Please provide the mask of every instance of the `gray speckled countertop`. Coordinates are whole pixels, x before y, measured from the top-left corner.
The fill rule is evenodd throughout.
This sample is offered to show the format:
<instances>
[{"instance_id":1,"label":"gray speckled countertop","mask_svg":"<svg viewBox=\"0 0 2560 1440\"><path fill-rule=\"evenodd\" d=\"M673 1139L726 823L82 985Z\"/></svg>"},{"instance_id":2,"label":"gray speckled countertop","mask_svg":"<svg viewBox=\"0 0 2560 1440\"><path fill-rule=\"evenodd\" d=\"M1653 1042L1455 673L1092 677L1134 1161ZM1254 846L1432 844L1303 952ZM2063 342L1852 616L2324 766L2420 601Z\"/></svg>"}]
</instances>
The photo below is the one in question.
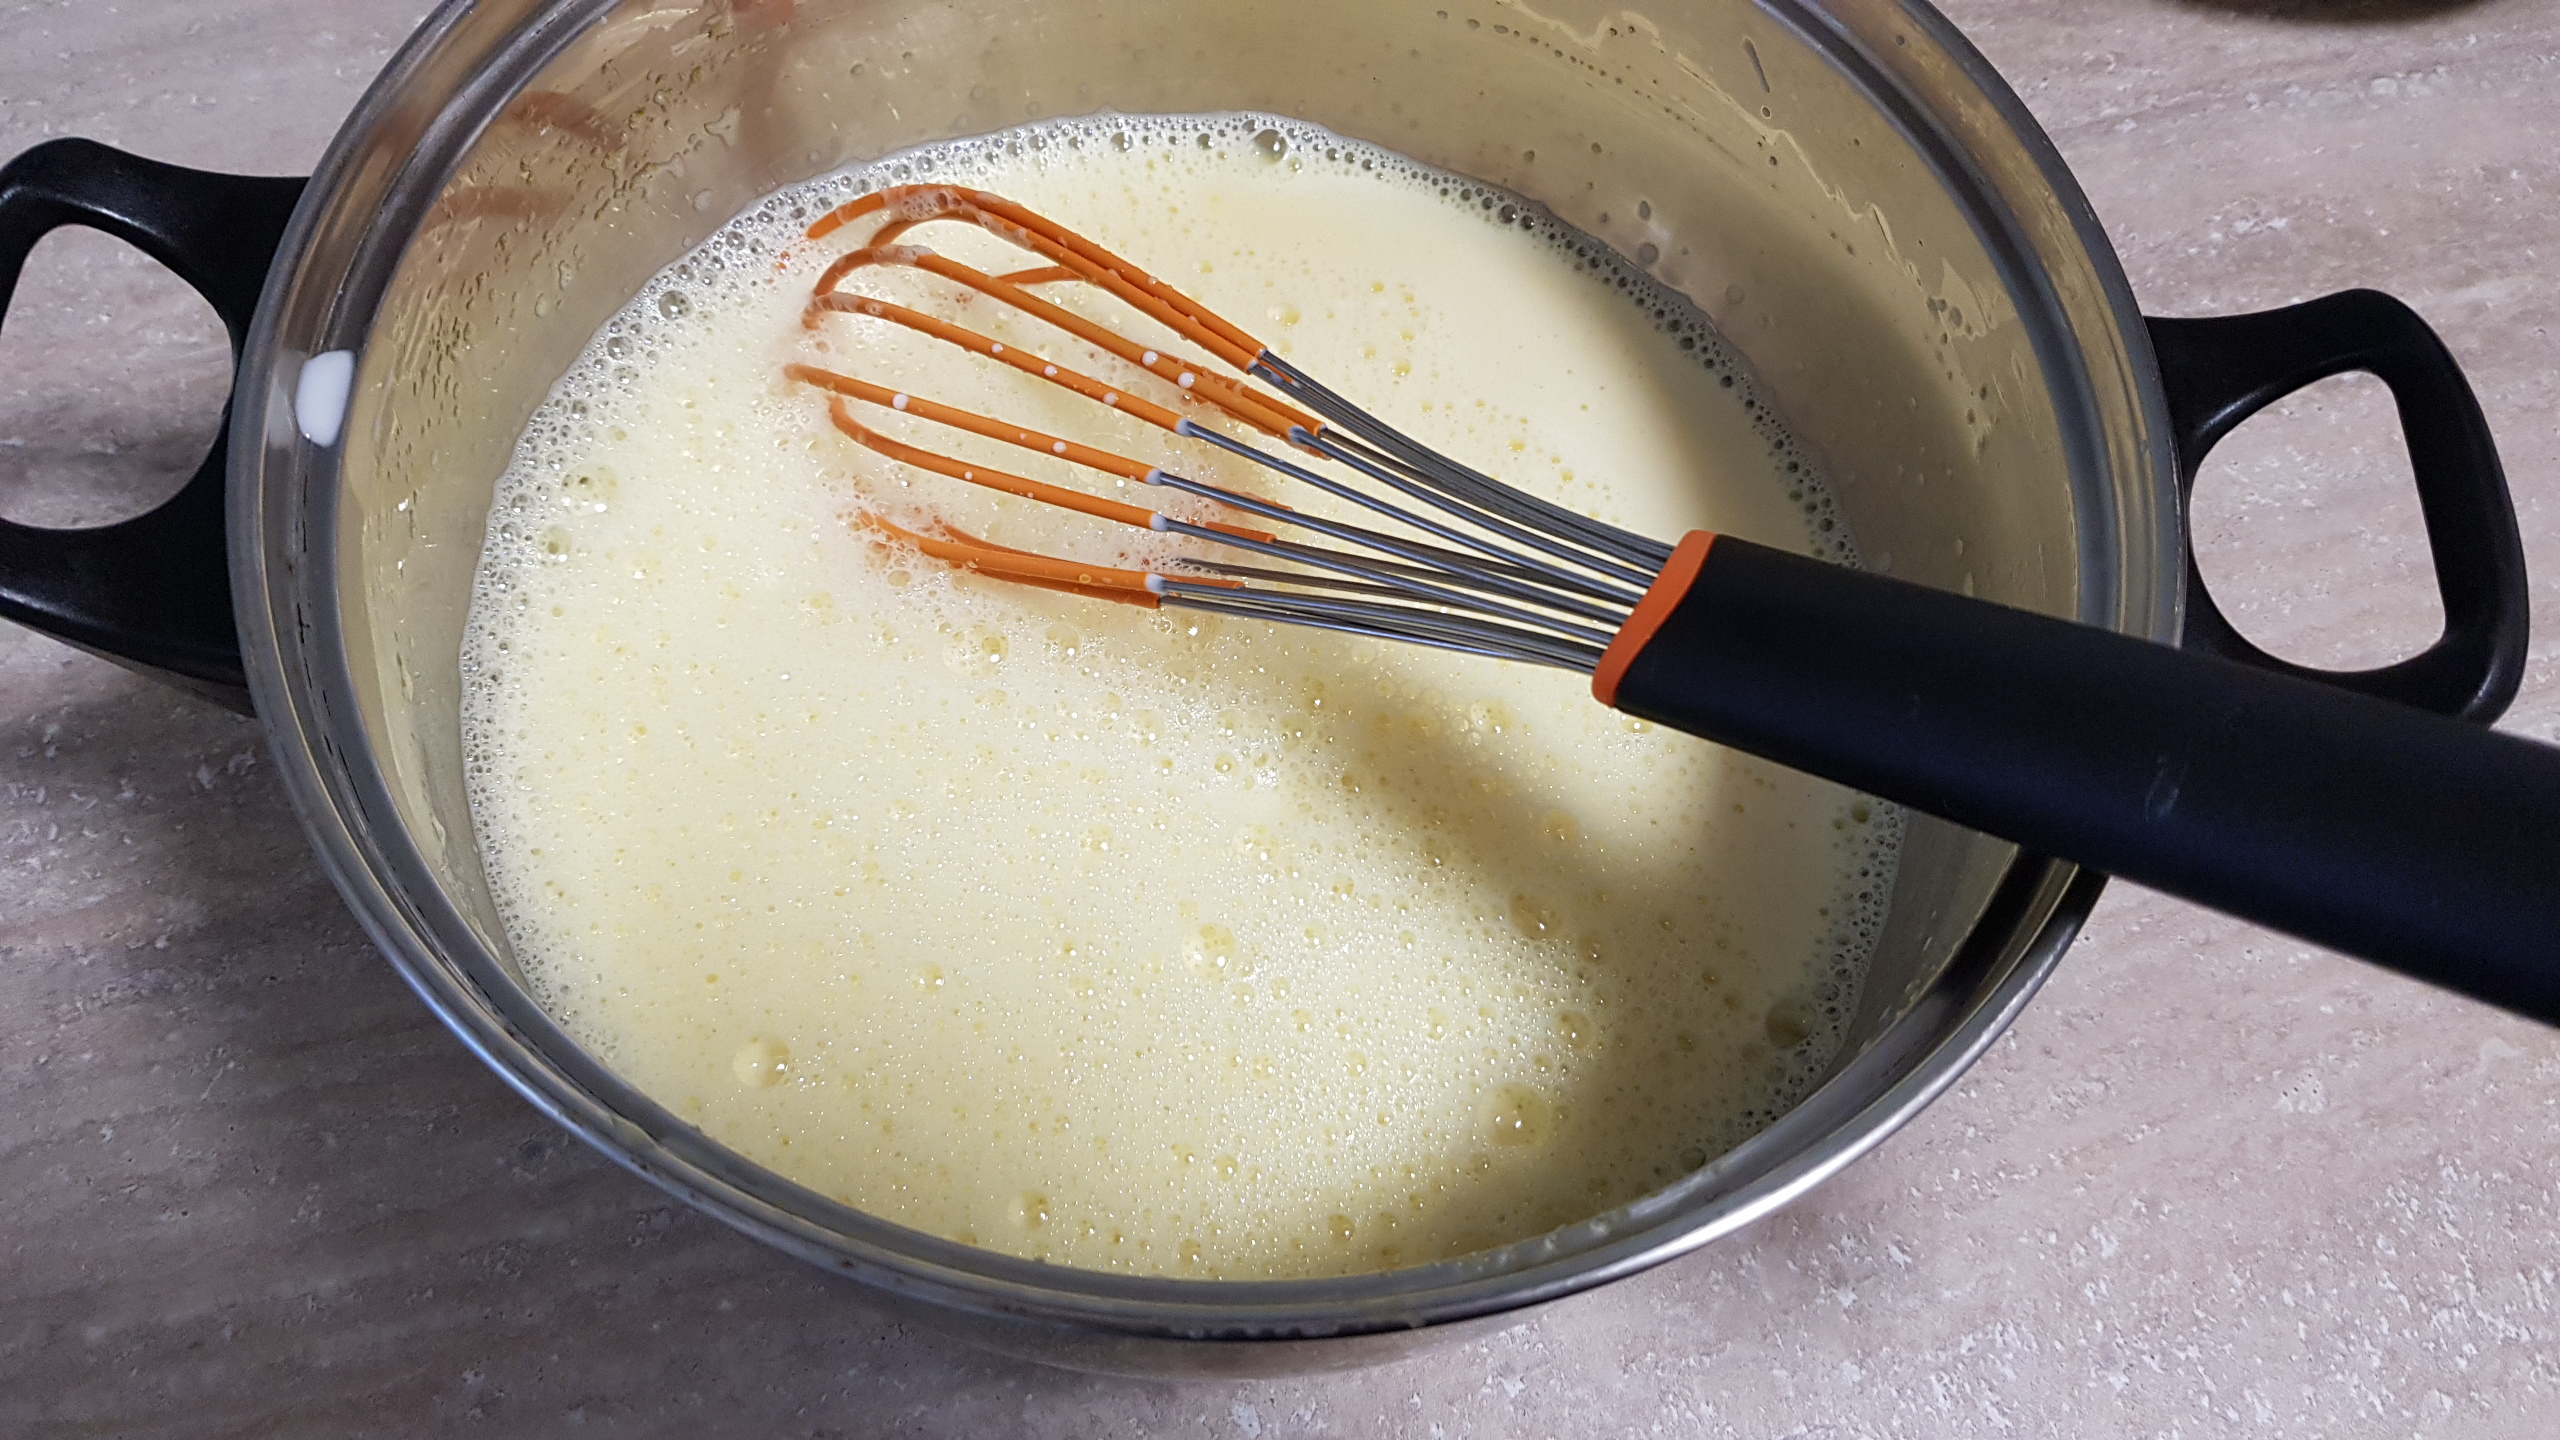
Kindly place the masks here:
<instances>
[{"instance_id":1,"label":"gray speckled countertop","mask_svg":"<svg viewBox=\"0 0 2560 1440\"><path fill-rule=\"evenodd\" d=\"M308 854L254 726L16 628L0 627L0 1434L313 1436L355 1434L977 1435L2526 1436L2560 1429L2560 1035L2124 885L2112 888L2046 993L1956 1089L1875 1154L1780 1216L1688 1259L1548 1310L1522 1328L1365 1373L1237 1385L1093 1379L989 1357L873 1317L845 1285L725 1231L610 1166L533 1114L439 1027L371 950ZM1948 6L2050 130L2105 218L2146 308L2175 315L2257 308L2363 283L2410 300L2460 356L2502 441L2534 569L2538 644L2508 729L2547 740L2560 719L2560 337L2560 8L2544 0L2330 5L2260 0L1957 0ZM0 156L69 132L209 169L304 170L424 0L0 0ZM2423 644L2435 624L2404 467L2377 385L2333 380L2252 425L2217 455L2198 500L2205 570L2246 630L2297 659L2372 664ZM171 282L90 235L49 240L0 339L0 516L97 520L201 451L223 383L218 336Z\"/></svg>"}]
</instances>

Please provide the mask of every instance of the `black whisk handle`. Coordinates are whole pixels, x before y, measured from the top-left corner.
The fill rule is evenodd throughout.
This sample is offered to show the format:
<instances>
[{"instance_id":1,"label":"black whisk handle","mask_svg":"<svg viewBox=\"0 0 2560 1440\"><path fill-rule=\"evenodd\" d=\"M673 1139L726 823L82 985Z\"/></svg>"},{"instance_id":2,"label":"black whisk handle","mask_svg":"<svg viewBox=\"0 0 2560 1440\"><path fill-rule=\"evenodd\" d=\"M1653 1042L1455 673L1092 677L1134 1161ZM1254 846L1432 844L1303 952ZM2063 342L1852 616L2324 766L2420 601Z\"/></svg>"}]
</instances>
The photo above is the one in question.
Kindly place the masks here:
<instances>
[{"instance_id":1,"label":"black whisk handle","mask_svg":"<svg viewBox=\"0 0 2560 1440\"><path fill-rule=\"evenodd\" d=\"M1619 709L2319 943L2547 1022L2560 1025L2560 750L2320 683L1788 554L1728 537L1692 538L1602 668L1594 693ZM1694 563L1684 594L1665 591Z\"/></svg>"}]
</instances>

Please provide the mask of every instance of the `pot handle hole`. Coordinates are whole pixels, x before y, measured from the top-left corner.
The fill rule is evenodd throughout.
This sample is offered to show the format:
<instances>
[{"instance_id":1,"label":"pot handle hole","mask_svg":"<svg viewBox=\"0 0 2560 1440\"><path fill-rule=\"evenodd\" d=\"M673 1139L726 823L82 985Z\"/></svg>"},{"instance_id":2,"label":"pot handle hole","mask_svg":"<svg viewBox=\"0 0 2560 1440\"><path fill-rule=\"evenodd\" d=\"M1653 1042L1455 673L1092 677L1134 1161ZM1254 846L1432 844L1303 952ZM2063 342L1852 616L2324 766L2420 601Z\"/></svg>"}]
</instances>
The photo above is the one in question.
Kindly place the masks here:
<instances>
[{"instance_id":1,"label":"pot handle hole","mask_svg":"<svg viewBox=\"0 0 2560 1440\"><path fill-rule=\"evenodd\" d=\"M230 595L226 550L224 483L230 419L227 403L221 429L200 467L177 494L152 512L118 523L83 529L47 529L0 519L0 616L246 713L249 703ZM125 240L177 275L208 301L227 329L235 372L265 278L305 184L301 178L231 176L159 163L74 137L37 145L0 168L0 325L28 256L41 239L63 225L84 225Z\"/></svg>"},{"instance_id":2,"label":"pot handle hole","mask_svg":"<svg viewBox=\"0 0 2560 1440\"><path fill-rule=\"evenodd\" d=\"M2502 713L2518 691L2526 655L2529 607L2523 554L2514 508L2485 418L2457 363L2431 328L2401 301L2376 291L2351 290L2275 310L2227 317L2146 320L2164 382L2177 450L2182 497L2191 494L2201 462L2217 442L2269 403L2333 375L2357 370L2381 378L2394 398L2411 463L2445 619L2445 631L2426 651L2388 666L2364 671L2326 671L2281 660L2242 637L2215 603L2197 568L2190 535L2184 648L2485 724Z\"/></svg>"}]
</instances>

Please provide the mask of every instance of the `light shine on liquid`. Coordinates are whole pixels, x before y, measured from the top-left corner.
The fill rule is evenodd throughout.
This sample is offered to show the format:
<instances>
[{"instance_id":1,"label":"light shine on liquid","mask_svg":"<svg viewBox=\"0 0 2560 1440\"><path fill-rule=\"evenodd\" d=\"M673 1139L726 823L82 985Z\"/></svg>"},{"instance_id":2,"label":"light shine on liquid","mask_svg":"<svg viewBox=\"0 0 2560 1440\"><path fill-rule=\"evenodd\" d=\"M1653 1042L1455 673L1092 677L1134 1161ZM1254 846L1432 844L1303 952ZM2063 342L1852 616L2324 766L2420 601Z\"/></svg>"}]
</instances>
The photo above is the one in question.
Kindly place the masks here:
<instances>
[{"instance_id":1,"label":"light shine on liquid","mask_svg":"<svg viewBox=\"0 0 2560 1440\"><path fill-rule=\"evenodd\" d=\"M948 179L1006 193L1153 269L1419 439L1521 487L1666 540L1697 526L1845 558L1826 495L1719 340L1671 296L1498 193L1287 121L1226 117L1062 123L903 157L771 199L659 279L605 331L537 416L498 492L467 641L465 718L476 825L512 945L540 999L606 1063L741 1153L850 1204L915 1227L1054 1263L1188 1276L1297 1277L1416 1264L1531 1235L1634 1199L1721 1152L1791 1104L1836 1049L1890 881L1896 817L1853 794L1600 709L1579 676L1171 611L1152 613L976 580L857 535L850 511L944 517L1005 544L1141 564L1166 542L895 468L833 432L818 394L780 377L799 358L1300 501L1157 435L1099 429L1089 403L1023 391L982 363L840 320L803 332L806 287L841 247L798 239L809 218L879 184ZM1103 376L1110 365L978 303L966 323ZM973 260L985 238L941 225L909 237Z\"/></svg>"}]
</instances>

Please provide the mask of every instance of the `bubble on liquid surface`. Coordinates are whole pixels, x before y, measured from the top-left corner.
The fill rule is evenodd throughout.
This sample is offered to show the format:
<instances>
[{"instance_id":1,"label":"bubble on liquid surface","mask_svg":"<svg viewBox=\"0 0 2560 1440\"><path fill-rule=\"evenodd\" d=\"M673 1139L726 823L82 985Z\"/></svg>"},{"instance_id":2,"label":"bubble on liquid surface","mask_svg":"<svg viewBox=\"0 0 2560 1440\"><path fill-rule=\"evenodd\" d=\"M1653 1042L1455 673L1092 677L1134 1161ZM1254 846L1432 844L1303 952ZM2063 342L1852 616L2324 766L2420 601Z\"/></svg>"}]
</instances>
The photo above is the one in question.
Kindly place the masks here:
<instances>
[{"instance_id":1,"label":"bubble on liquid surface","mask_svg":"<svg viewBox=\"0 0 2560 1440\"><path fill-rule=\"evenodd\" d=\"M1553 1102L1537 1087L1521 1082L1506 1082L1496 1087L1486 1121L1487 1130L1493 1143L1508 1150L1543 1145L1551 1136L1554 1125Z\"/></svg>"},{"instance_id":2,"label":"bubble on liquid surface","mask_svg":"<svg viewBox=\"0 0 2560 1440\"><path fill-rule=\"evenodd\" d=\"M791 1053L782 1041L759 1036L740 1046L731 1059L731 1073L739 1084L751 1089L768 1089L779 1084L787 1077Z\"/></svg>"}]
</instances>

